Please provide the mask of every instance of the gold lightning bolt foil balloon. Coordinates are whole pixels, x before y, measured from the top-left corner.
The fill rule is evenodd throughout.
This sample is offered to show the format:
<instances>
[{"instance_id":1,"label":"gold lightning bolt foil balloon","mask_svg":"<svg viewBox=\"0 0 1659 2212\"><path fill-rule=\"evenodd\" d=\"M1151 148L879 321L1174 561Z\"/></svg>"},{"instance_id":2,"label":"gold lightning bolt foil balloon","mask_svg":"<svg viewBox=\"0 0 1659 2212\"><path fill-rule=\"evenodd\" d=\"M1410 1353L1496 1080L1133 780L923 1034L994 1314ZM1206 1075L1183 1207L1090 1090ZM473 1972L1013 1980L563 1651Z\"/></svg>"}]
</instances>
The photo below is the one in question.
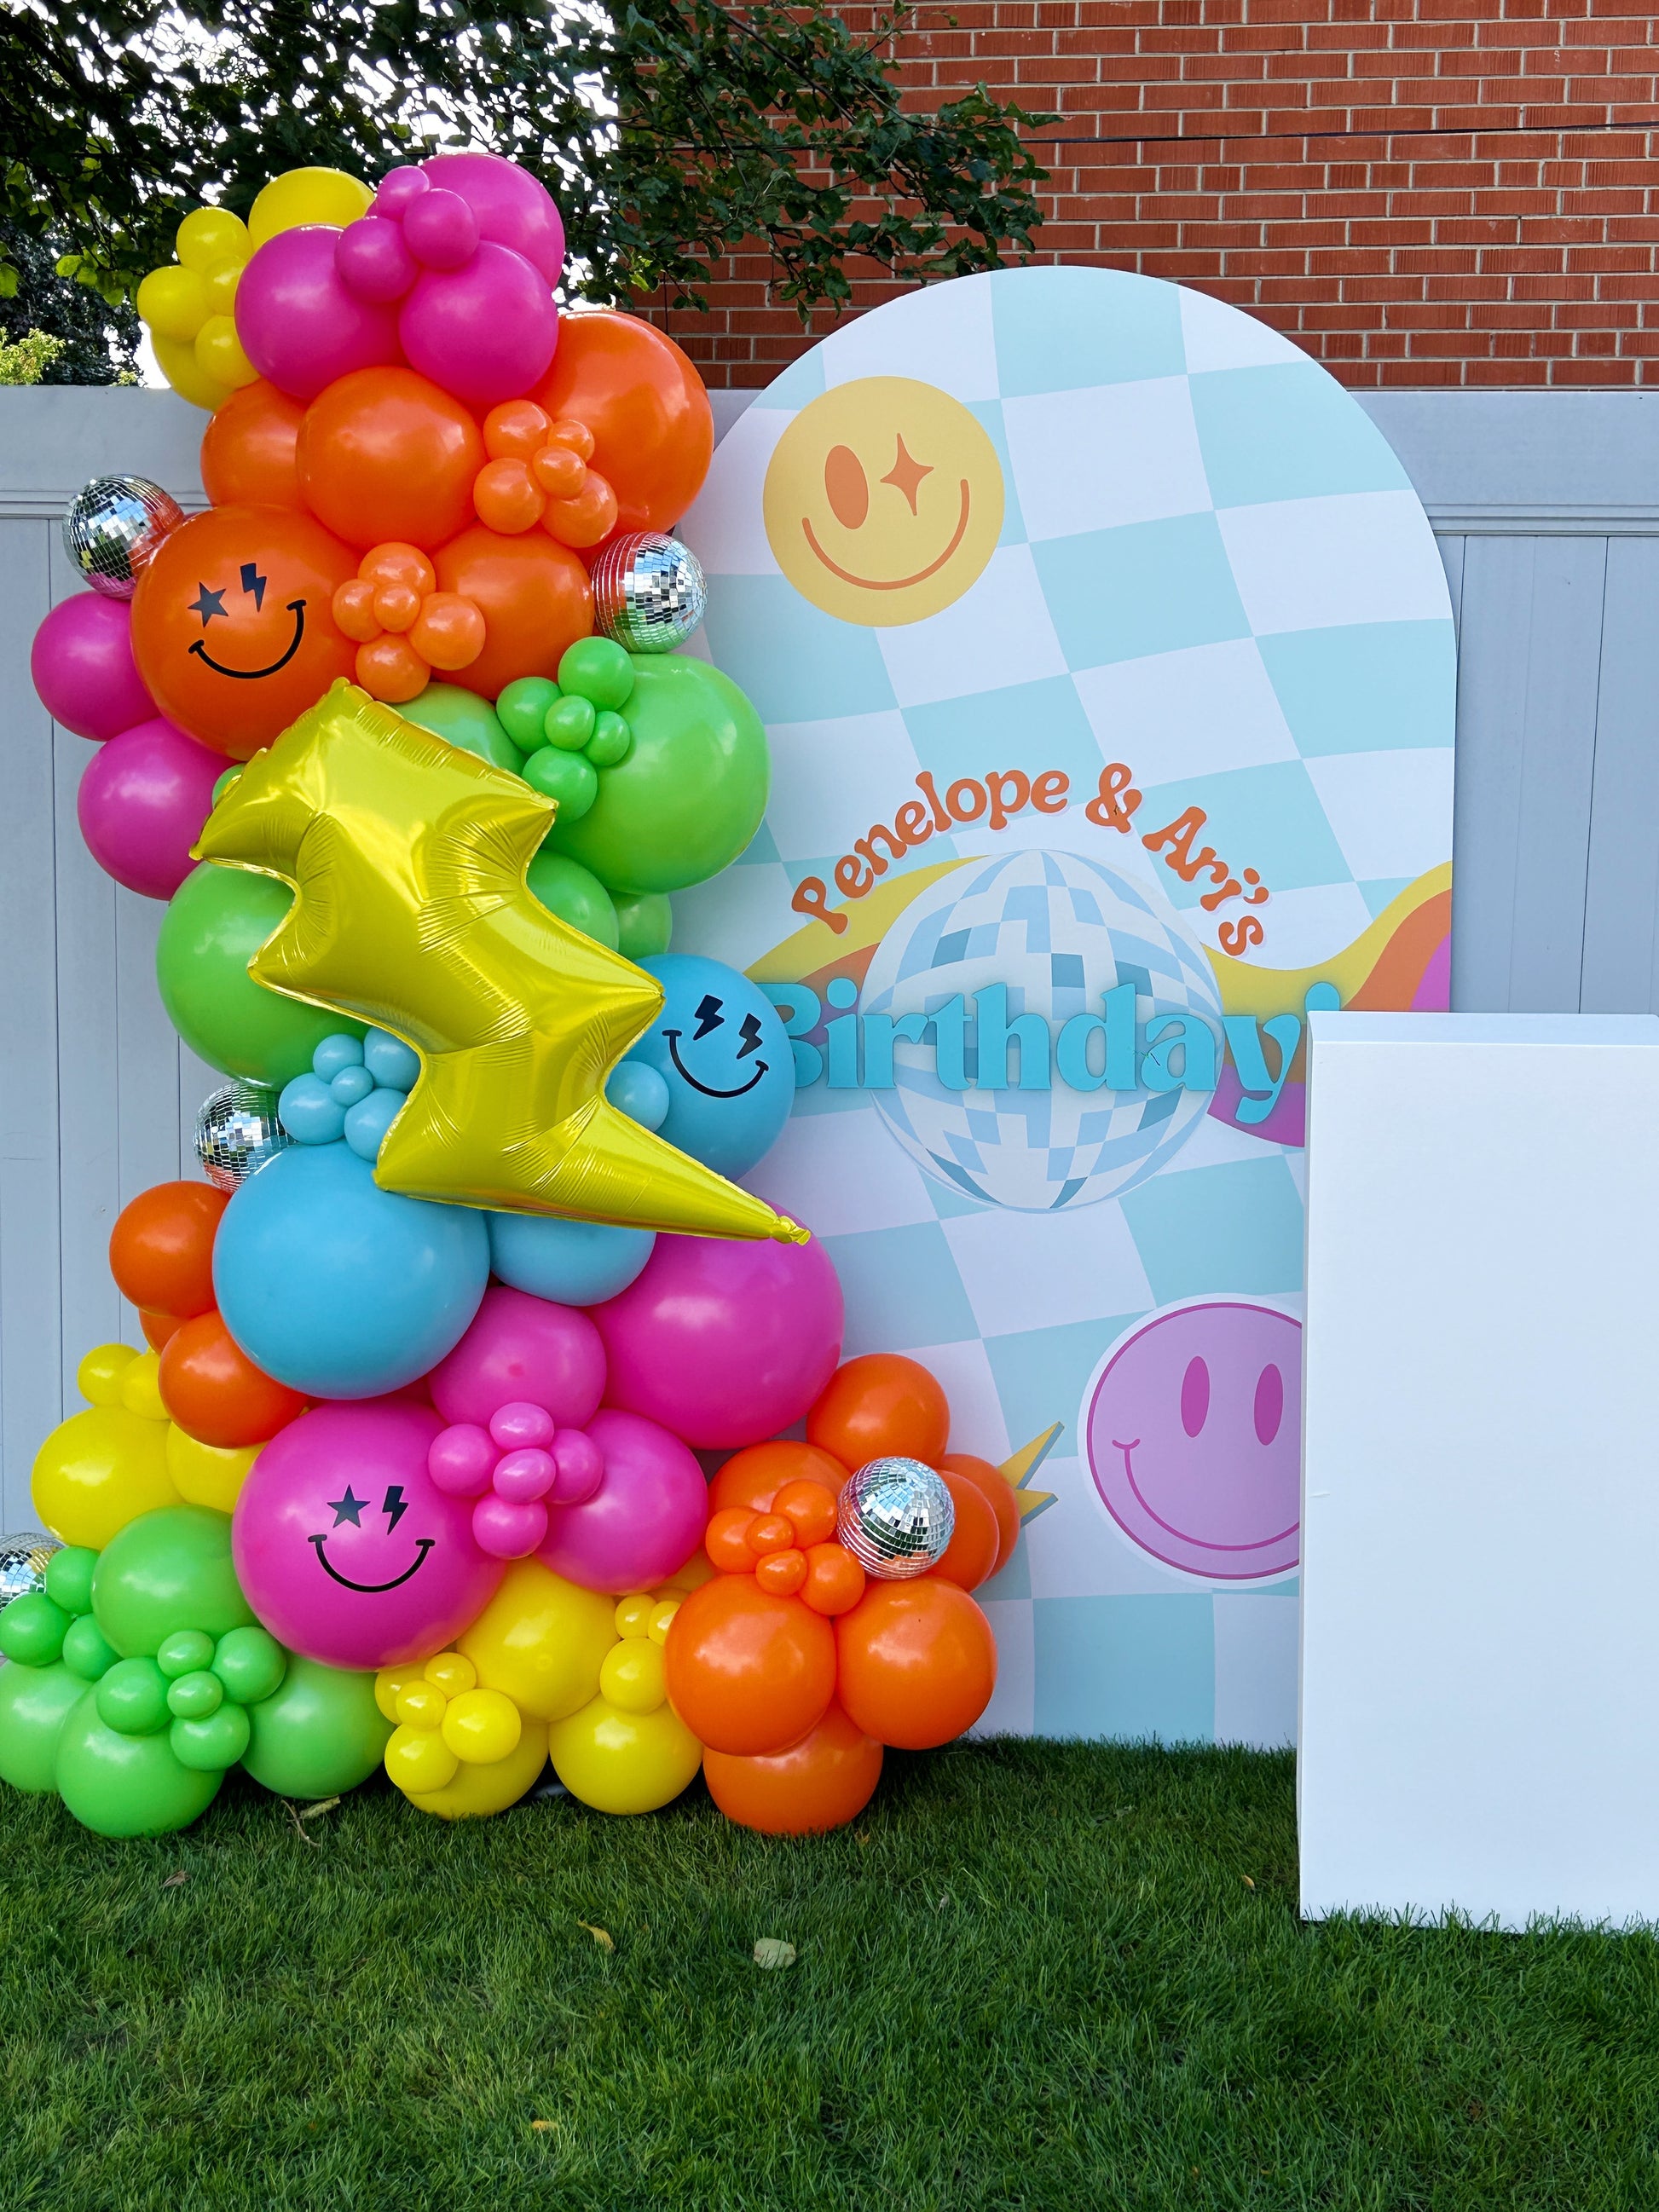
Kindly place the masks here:
<instances>
[{"instance_id":1,"label":"gold lightning bolt foil balloon","mask_svg":"<svg viewBox=\"0 0 1659 2212\"><path fill-rule=\"evenodd\" d=\"M418 728L341 681L240 775L209 817L195 857L273 875L295 887L295 905L248 967L254 979L280 993L384 1027L419 1050L423 1071L382 1146L374 1174L383 1188L423 1199L700 1235L804 1242L808 1232L615 1109L604 1096L607 1074L658 1014L663 993L651 976L554 917L526 889L526 871L550 825L556 808L517 777Z\"/></svg>"}]
</instances>

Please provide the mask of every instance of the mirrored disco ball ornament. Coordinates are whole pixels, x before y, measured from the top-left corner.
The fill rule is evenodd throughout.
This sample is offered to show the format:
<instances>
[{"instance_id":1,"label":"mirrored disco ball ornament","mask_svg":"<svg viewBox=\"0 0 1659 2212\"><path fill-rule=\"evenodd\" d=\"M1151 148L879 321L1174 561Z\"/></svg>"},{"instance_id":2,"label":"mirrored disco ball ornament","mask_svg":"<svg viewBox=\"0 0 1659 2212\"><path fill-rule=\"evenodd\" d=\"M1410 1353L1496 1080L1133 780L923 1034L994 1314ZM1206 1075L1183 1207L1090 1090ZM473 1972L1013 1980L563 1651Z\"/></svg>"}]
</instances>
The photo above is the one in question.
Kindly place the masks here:
<instances>
[{"instance_id":1,"label":"mirrored disco ball ornament","mask_svg":"<svg viewBox=\"0 0 1659 2212\"><path fill-rule=\"evenodd\" d=\"M838 1539L872 1577L885 1579L910 1579L937 1565L950 1544L954 1528L954 1506L947 1484L932 1468L908 1457L890 1456L870 1462L853 1474L839 1495L837 1519Z\"/></svg>"},{"instance_id":2,"label":"mirrored disco ball ornament","mask_svg":"<svg viewBox=\"0 0 1659 2212\"><path fill-rule=\"evenodd\" d=\"M637 532L620 535L604 549L592 569L595 626L602 634L634 653L666 653L684 641L697 628L703 616L707 592L702 566L690 549L673 537L659 532Z\"/></svg>"},{"instance_id":3,"label":"mirrored disco ball ornament","mask_svg":"<svg viewBox=\"0 0 1659 2212\"><path fill-rule=\"evenodd\" d=\"M64 543L70 562L95 591L117 599L131 599L139 579L166 538L182 525L185 514L169 493L154 482L137 476L116 475L92 479L77 495L63 520Z\"/></svg>"},{"instance_id":4,"label":"mirrored disco ball ornament","mask_svg":"<svg viewBox=\"0 0 1659 2212\"><path fill-rule=\"evenodd\" d=\"M194 1143L198 1157L210 1180L221 1189L233 1191L294 1141L277 1117L277 1093L266 1086L236 1079L212 1093L198 1110Z\"/></svg>"},{"instance_id":5,"label":"mirrored disco ball ornament","mask_svg":"<svg viewBox=\"0 0 1659 2212\"><path fill-rule=\"evenodd\" d=\"M44 1590L46 1565L53 1554L62 1547L58 1540L43 1533L33 1531L0 1536L0 1611L18 1597Z\"/></svg>"}]
</instances>

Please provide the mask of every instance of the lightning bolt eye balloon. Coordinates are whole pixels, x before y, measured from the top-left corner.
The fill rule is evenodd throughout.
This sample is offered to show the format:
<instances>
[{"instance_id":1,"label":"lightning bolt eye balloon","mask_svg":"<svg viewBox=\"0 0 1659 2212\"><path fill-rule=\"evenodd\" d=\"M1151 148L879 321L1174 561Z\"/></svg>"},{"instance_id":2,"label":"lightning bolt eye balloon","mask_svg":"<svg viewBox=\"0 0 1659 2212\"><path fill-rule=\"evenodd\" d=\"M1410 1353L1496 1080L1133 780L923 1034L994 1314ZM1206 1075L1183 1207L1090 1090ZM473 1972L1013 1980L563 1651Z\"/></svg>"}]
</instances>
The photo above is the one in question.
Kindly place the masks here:
<instances>
[{"instance_id":1,"label":"lightning bolt eye balloon","mask_svg":"<svg viewBox=\"0 0 1659 2212\"><path fill-rule=\"evenodd\" d=\"M295 888L295 905L248 967L253 979L286 995L358 1018L403 1037L421 1054L422 1072L382 1146L374 1174L384 1188L422 1199L699 1235L804 1242L805 1231L618 1112L604 1096L606 1076L659 1013L663 992L651 976L556 918L527 890L525 872L552 823L556 807L516 777L416 727L342 681L246 766L212 811L195 857L276 876Z\"/></svg>"}]
</instances>

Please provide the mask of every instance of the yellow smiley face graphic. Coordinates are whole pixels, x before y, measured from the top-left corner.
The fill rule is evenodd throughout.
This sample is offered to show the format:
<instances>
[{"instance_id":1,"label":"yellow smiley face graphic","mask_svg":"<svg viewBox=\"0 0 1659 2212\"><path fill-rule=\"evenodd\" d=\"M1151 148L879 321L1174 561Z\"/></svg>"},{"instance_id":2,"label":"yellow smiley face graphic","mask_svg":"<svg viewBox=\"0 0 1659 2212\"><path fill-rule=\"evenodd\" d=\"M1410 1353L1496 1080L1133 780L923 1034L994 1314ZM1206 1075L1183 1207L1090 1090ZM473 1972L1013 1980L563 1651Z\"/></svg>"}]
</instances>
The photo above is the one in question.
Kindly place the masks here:
<instances>
[{"instance_id":1,"label":"yellow smiley face graphic","mask_svg":"<svg viewBox=\"0 0 1659 2212\"><path fill-rule=\"evenodd\" d=\"M963 405L937 387L908 378L872 377L835 386L811 402L788 425L775 450L765 480L763 510L769 544L783 573L805 599L838 620L866 627L900 626L921 621L956 602L980 576L998 540L1005 507L1001 466L988 434Z\"/></svg>"}]
</instances>

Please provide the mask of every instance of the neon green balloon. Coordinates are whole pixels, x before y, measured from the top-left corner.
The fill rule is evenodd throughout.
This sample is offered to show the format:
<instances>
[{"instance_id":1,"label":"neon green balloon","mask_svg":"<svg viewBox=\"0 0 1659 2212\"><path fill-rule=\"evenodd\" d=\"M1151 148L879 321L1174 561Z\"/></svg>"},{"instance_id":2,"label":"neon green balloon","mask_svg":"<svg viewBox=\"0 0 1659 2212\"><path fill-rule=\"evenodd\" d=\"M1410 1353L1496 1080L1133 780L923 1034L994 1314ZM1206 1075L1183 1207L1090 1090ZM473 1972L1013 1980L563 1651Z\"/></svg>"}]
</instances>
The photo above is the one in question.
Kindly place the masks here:
<instances>
[{"instance_id":1,"label":"neon green balloon","mask_svg":"<svg viewBox=\"0 0 1659 2212\"><path fill-rule=\"evenodd\" d=\"M64 1719L58 1747L55 1782L66 1806L76 1820L96 1832L112 1838L161 1835L185 1827L207 1808L220 1787L223 1772L192 1771L181 1764L173 1751L167 1732L143 1735L122 1735L109 1728L98 1716L95 1691L87 1692Z\"/></svg>"},{"instance_id":2,"label":"neon green balloon","mask_svg":"<svg viewBox=\"0 0 1659 2212\"><path fill-rule=\"evenodd\" d=\"M165 1012L185 1043L203 1059L226 1073L279 1087L310 1068L314 1048L327 1036L345 1031L362 1036L363 1024L282 996L253 981L246 963L277 927L293 902L289 887L272 878L205 863L193 871L170 902L162 921L156 951L157 979Z\"/></svg>"},{"instance_id":3,"label":"neon green balloon","mask_svg":"<svg viewBox=\"0 0 1659 2212\"><path fill-rule=\"evenodd\" d=\"M699 883L718 873L744 849L762 821L769 791L769 763L764 729L752 705L732 679L701 659L672 655L630 655L635 678L623 710L634 742L626 759L600 773L597 797L580 818L556 820L546 844L586 866L615 894L664 893Z\"/></svg>"},{"instance_id":4,"label":"neon green balloon","mask_svg":"<svg viewBox=\"0 0 1659 2212\"><path fill-rule=\"evenodd\" d=\"M522 755L489 702L457 685L431 683L416 697L397 708L404 719L445 738L448 743L516 774L521 769Z\"/></svg>"},{"instance_id":5,"label":"neon green balloon","mask_svg":"<svg viewBox=\"0 0 1659 2212\"><path fill-rule=\"evenodd\" d=\"M0 1667L0 1779L21 1790L40 1794L54 1790L58 1745L64 1720L87 1692L87 1684L61 1663L40 1668L13 1662Z\"/></svg>"},{"instance_id":6,"label":"neon green balloon","mask_svg":"<svg viewBox=\"0 0 1659 2212\"><path fill-rule=\"evenodd\" d=\"M143 1514L118 1532L99 1555L92 1587L94 1619L110 1642L122 1656L154 1656L166 1639L181 1628L198 1629L216 1638L235 1628L254 1624L254 1616L237 1583L232 1561L229 1518L204 1507L181 1504Z\"/></svg>"},{"instance_id":7,"label":"neon green balloon","mask_svg":"<svg viewBox=\"0 0 1659 2212\"><path fill-rule=\"evenodd\" d=\"M617 949L626 957L635 961L667 952L672 939L672 912L670 898L661 892L617 896L614 901L618 935Z\"/></svg>"},{"instance_id":8,"label":"neon green balloon","mask_svg":"<svg viewBox=\"0 0 1659 2212\"><path fill-rule=\"evenodd\" d=\"M617 914L607 890L586 868L561 854L543 850L532 860L527 873L528 888L535 897L553 914L575 929L613 951L618 948Z\"/></svg>"},{"instance_id":9,"label":"neon green balloon","mask_svg":"<svg viewBox=\"0 0 1659 2212\"><path fill-rule=\"evenodd\" d=\"M334 1668L295 1654L290 1656L283 1685L270 1696L247 1709L252 1734L241 1764L258 1782L279 1795L311 1798L341 1793L358 1786L379 1768L392 1725L380 1713L374 1697L374 1675Z\"/></svg>"}]
</instances>

